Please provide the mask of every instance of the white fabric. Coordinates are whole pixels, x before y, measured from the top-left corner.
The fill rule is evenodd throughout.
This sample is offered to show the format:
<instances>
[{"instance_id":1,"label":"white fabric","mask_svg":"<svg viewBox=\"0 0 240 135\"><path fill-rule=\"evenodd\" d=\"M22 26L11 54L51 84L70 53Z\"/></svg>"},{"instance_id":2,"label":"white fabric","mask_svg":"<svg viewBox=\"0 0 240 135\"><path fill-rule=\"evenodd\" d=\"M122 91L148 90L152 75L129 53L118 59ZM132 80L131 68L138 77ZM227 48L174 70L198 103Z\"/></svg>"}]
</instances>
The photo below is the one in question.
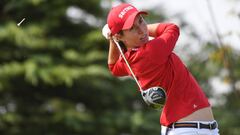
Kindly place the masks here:
<instances>
[{"instance_id":1,"label":"white fabric","mask_svg":"<svg viewBox=\"0 0 240 135\"><path fill-rule=\"evenodd\" d=\"M109 28L108 25L109 24L105 24L103 28L102 29L102 34L107 40L108 38L108 33L111 33Z\"/></svg>"},{"instance_id":2,"label":"white fabric","mask_svg":"<svg viewBox=\"0 0 240 135\"><path fill-rule=\"evenodd\" d=\"M219 135L219 130L217 126L217 128L213 130L207 129L189 128L169 128L168 130L168 134L166 134L167 127L163 126L161 126L161 135ZM193 122L205 124L209 124L214 122L216 121L208 121L210 122L203 121L205 122L199 121L184 121L184 123L187 122Z\"/></svg>"}]
</instances>

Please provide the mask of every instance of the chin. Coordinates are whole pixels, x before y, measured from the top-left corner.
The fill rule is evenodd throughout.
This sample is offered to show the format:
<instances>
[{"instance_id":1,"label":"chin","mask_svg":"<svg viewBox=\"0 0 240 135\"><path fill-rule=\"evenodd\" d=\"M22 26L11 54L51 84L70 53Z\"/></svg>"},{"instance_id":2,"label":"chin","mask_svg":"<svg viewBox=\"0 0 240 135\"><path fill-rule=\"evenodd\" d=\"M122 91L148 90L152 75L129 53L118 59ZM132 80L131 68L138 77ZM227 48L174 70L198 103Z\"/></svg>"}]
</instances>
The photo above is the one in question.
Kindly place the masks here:
<instances>
[{"instance_id":1,"label":"chin","mask_svg":"<svg viewBox=\"0 0 240 135\"><path fill-rule=\"evenodd\" d=\"M146 40L140 43L140 46L142 46L148 43L149 41L148 37Z\"/></svg>"},{"instance_id":2,"label":"chin","mask_svg":"<svg viewBox=\"0 0 240 135\"><path fill-rule=\"evenodd\" d=\"M142 43L140 44L134 47L141 47L145 45L147 43Z\"/></svg>"}]
</instances>

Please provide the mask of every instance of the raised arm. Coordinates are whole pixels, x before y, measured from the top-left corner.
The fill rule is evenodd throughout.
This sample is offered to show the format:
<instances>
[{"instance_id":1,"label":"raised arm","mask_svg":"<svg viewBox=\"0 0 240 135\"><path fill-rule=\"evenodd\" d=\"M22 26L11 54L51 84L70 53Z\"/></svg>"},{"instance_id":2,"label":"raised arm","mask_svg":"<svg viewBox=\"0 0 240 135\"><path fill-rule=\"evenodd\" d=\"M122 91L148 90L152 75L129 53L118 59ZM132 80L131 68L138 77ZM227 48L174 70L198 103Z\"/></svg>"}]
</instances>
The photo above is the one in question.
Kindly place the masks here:
<instances>
[{"instance_id":1,"label":"raised arm","mask_svg":"<svg viewBox=\"0 0 240 135\"><path fill-rule=\"evenodd\" d=\"M109 47L108 62L109 69L114 76L127 76L128 74L128 72L125 67L123 62L119 62L121 61L120 58L120 51L119 51L117 46L113 39L111 38L114 38L109 36Z\"/></svg>"},{"instance_id":2,"label":"raised arm","mask_svg":"<svg viewBox=\"0 0 240 135\"><path fill-rule=\"evenodd\" d=\"M176 25L172 23L159 23L155 24L152 24L148 25L149 36L155 37L154 38L154 39L150 41L148 46L147 47L148 50L155 53L152 53L153 57L155 57L159 58L159 61L163 63L164 63L167 61L168 57L172 52L178 39L180 33L179 31L179 27Z\"/></svg>"},{"instance_id":3,"label":"raised arm","mask_svg":"<svg viewBox=\"0 0 240 135\"><path fill-rule=\"evenodd\" d=\"M159 23L156 23L152 24L148 24L147 27L149 32L149 36L154 37L158 36L157 35L157 32L156 32L159 25Z\"/></svg>"},{"instance_id":4,"label":"raised arm","mask_svg":"<svg viewBox=\"0 0 240 135\"><path fill-rule=\"evenodd\" d=\"M153 37L157 37L162 35L163 34L167 34L169 37L169 34L173 36L173 39L175 36L175 38L179 36L179 30L178 26L172 23L156 23L152 24L149 24L147 25L149 33L149 36Z\"/></svg>"},{"instance_id":5,"label":"raised arm","mask_svg":"<svg viewBox=\"0 0 240 135\"><path fill-rule=\"evenodd\" d=\"M109 39L109 47L108 60L108 64L115 64L119 58L120 54L120 53L115 43L112 38L111 36Z\"/></svg>"}]
</instances>

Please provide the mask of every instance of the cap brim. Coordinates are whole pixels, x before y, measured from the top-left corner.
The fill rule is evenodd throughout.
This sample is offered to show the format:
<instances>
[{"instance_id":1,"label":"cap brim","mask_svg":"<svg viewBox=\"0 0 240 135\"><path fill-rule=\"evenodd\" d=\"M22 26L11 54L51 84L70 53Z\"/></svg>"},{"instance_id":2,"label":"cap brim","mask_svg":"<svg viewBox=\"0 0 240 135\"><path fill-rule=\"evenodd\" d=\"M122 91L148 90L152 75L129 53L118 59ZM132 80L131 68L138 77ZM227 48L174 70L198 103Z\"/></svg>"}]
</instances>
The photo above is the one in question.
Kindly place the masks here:
<instances>
[{"instance_id":1,"label":"cap brim","mask_svg":"<svg viewBox=\"0 0 240 135\"><path fill-rule=\"evenodd\" d=\"M125 22L123 26L122 30L126 30L131 28L133 25L135 19L137 15L142 14L147 15L148 13L144 11L139 11L141 12L136 12L129 16Z\"/></svg>"}]
</instances>

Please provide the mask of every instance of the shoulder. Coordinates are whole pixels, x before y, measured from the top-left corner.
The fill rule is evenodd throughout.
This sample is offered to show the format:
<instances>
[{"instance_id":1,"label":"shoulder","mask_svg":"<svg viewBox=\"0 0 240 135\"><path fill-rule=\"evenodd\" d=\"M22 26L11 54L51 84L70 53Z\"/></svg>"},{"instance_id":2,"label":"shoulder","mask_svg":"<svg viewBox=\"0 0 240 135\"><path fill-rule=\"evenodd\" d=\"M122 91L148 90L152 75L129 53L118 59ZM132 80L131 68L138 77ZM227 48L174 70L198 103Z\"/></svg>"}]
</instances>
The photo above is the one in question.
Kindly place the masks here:
<instances>
[{"instance_id":1,"label":"shoulder","mask_svg":"<svg viewBox=\"0 0 240 135\"><path fill-rule=\"evenodd\" d=\"M151 39L148 43L143 46L143 50L154 50L159 49L160 46L164 44L164 43L163 39L159 38L153 38L155 39Z\"/></svg>"}]
</instances>

